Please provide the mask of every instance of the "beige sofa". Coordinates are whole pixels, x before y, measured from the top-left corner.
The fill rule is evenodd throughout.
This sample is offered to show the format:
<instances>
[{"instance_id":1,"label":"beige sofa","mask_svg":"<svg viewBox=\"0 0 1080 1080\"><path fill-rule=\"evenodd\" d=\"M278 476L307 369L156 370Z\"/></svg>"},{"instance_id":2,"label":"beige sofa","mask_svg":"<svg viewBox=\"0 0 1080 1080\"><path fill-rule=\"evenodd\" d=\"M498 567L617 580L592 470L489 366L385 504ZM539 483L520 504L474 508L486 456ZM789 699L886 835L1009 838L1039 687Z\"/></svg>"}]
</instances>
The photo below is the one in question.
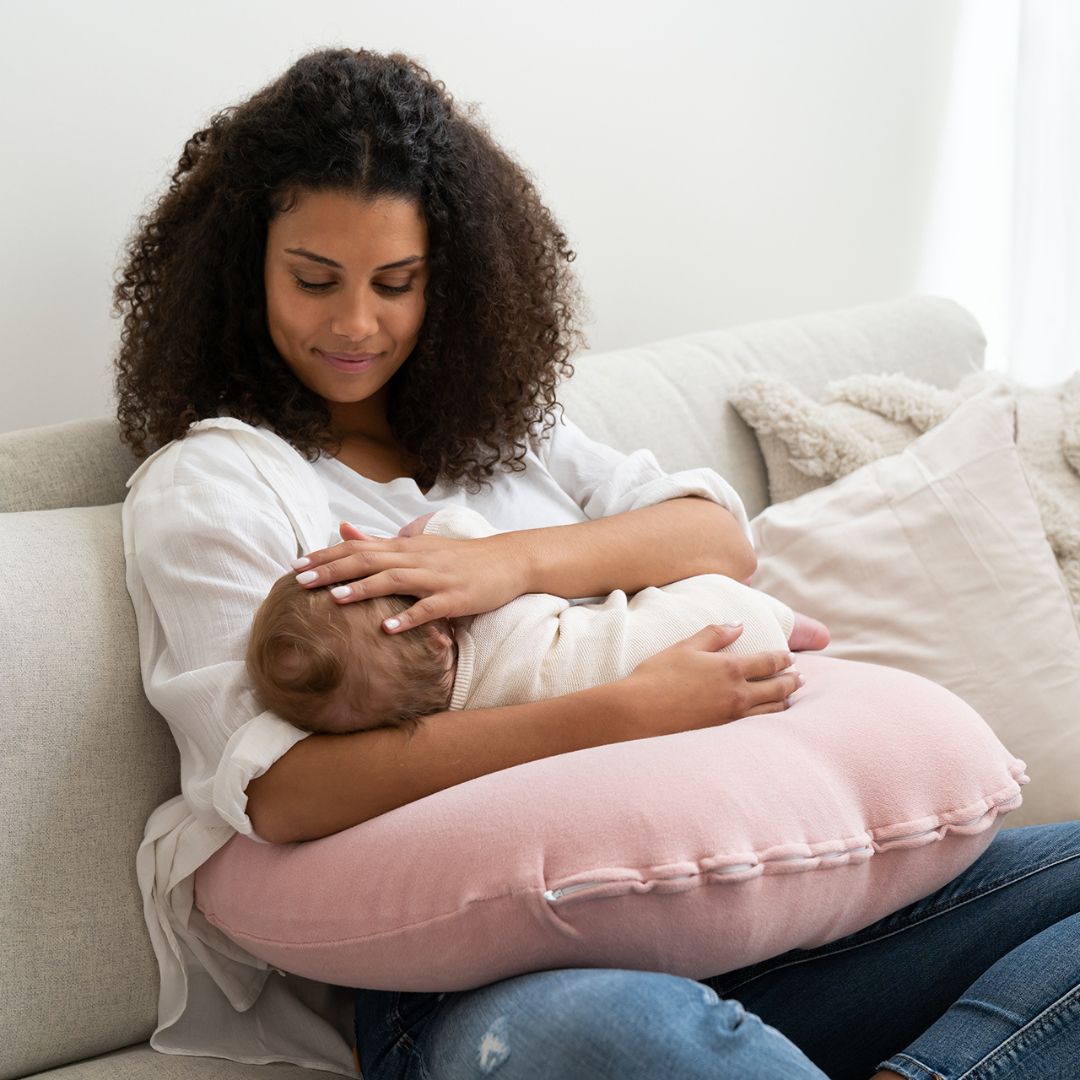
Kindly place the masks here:
<instances>
[{"instance_id":1,"label":"beige sofa","mask_svg":"<svg viewBox=\"0 0 1080 1080\"><path fill-rule=\"evenodd\" d=\"M161 1056L147 1045L156 1018L157 970L143 921L133 858L149 810L178 792L177 754L164 723L141 693L134 618L124 582L119 506L135 461L120 445L111 419L93 419L0 435L0 557L5 568L0 669L5 727L0 767L4 827L0 835L0 982L0 1079L32 1075L65 1080L280 1077L290 1080L320 1075L291 1065L251 1066L214 1059ZM765 471L754 437L725 401L735 383L746 373L775 372L814 394L830 379L857 372L900 372L945 387L983 363L984 338L973 317L948 299L916 298L708 332L583 358L561 396L569 416L595 437L626 450L648 445L670 470L708 463L736 484L752 516L768 503Z\"/></svg>"}]
</instances>

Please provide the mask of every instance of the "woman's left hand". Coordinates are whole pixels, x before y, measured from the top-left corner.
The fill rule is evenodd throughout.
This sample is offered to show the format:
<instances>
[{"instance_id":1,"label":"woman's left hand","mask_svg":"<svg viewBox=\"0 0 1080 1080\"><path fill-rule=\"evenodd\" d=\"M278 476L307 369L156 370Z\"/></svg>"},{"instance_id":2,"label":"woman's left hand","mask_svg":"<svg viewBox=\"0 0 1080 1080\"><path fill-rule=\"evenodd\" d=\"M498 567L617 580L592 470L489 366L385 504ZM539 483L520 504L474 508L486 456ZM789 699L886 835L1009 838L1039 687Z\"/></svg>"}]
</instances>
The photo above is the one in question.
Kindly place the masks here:
<instances>
[{"instance_id":1,"label":"woman's left hand","mask_svg":"<svg viewBox=\"0 0 1080 1080\"><path fill-rule=\"evenodd\" d=\"M527 562L512 532L474 539L456 539L419 533L385 538L371 538L345 521L340 526L343 543L309 553L297 580L307 588L331 587L331 595L341 604L397 593L417 597L419 601L393 619L382 623L387 632L400 632L441 617L458 617L490 611L527 592ZM417 521L401 531L405 535Z\"/></svg>"}]
</instances>

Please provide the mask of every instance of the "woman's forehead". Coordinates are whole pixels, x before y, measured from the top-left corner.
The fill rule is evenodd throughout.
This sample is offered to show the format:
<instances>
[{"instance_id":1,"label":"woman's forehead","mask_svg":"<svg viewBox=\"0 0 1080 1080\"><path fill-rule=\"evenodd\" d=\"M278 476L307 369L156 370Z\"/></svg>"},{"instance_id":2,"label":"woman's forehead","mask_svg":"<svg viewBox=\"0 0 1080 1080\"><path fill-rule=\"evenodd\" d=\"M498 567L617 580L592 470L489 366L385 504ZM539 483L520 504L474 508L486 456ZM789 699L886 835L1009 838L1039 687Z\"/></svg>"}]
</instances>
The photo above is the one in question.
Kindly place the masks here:
<instances>
[{"instance_id":1,"label":"woman's forehead","mask_svg":"<svg viewBox=\"0 0 1080 1080\"><path fill-rule=\"evenodd\" d=\"M384 195L369 197L341 191L300 191L290 201L289 207L271 219L268 232L268 244L279 249L278 254L301 251L313 262L318 261L345 266L354 261L379 266L427 255L427 222L418 201L399 196Z\"/></svg>"}]
</instances>

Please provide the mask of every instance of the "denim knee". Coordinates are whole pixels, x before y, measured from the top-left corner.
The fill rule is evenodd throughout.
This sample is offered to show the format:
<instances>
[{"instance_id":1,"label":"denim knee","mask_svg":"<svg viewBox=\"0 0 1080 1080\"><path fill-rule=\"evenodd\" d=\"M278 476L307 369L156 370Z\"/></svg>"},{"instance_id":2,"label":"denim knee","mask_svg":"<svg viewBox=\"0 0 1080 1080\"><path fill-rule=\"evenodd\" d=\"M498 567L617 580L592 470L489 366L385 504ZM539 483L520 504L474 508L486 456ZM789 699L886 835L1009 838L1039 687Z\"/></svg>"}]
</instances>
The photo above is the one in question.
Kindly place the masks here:
<instances>
[{"instance_id":1,"label":"denim knee","mask_svg":"<svg viewBox=\"0 0 1080 1080\"><path fill-rule=\"evenodd\" d=\"M514 1009L489 1016L482 1028L470 1025L469 1047L445 1028L431 1046L432 1060L447 1064L447 1050L457 1066L445 1075L476 1077L494 1075L500 1080L653 1080L657 1076L677 1076L684 1080L712 1080L727 1076L745 1078L785 1076L818 1080L824 1077L785 1037L742 1008L738 1001L721 999L711 988L690 979L659 973L614 969L574 969L532 974L528 996L517 998ZM441 1080L441 1072L424 1061L432 1078Z\"/></svg>"}]
</instances>

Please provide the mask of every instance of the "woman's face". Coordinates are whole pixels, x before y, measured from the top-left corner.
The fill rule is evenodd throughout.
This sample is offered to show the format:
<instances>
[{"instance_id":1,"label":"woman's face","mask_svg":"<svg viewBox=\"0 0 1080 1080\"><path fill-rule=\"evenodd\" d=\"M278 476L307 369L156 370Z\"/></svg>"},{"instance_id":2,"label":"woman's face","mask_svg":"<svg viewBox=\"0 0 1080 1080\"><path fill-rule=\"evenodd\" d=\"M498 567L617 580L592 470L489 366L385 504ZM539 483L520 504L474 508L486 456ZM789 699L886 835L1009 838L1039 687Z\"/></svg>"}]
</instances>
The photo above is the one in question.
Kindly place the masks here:
<instances>
[{"instance_id":1,"label":"woman's face","mask_svg":"<svg viewBox=\"0 0 1080 1080\"><path fill-rule=\"evenodd\" d=\"M426 309L428 236L425 218L417 202L390 196L367 199L339 191L309 192L300 192L292 208L275 216L269 224L264 274L268 329L277 351L302 383L327 401L337 433L384 434L389 380L409 356L419 336Z\"/></svg>"}]
</instances>

